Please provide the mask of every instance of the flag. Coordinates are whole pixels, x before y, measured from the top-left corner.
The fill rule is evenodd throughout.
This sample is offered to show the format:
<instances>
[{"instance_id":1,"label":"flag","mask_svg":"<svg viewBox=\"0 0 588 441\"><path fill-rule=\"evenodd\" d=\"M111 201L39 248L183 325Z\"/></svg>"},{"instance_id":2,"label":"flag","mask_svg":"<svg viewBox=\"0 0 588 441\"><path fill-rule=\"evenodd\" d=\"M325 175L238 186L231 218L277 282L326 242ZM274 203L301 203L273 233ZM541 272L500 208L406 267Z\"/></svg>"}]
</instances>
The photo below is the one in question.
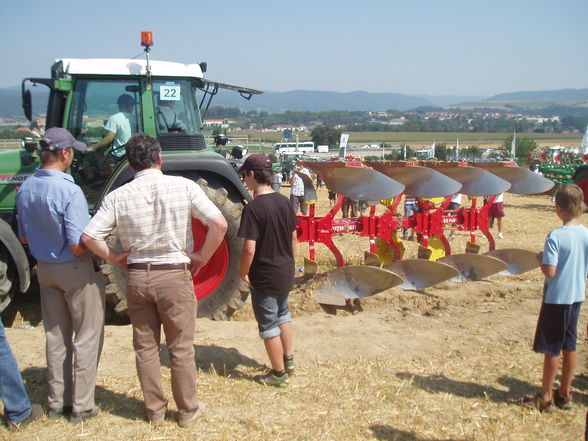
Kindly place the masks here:
<instances>
[{"instance_id":1,"label":"flag","mask_svg":"<svg viewBox=\"0 0 588 441\"><path fill-rule=\"evenodd\" d=\"M511 143L511 160L514 160L515 158L516 139L516 131L515 133L514 131L513 136Z\"/></svg>"},{"instance_id":2,"label":"flag","mask_svg":"<svg viewBox=\"0 0 588 441\"><path fill-rule=\"evenodd\" d=\"M581 153L584 155L588 154L588 125L585 132L585 133L583 137L580 149Z\"/></svg>"},{"instance_id":3,"label":"flag","mask_svg":"<svg viewBox=\"0 0 588 441\"><path fill-rule=\"evenodd\" d=\"M458 138L456 144L455 159L458 160L459 158L459 142Z\"/></svg>"},{"instance_id":4,"label":"flag","mask_svg":"<svg viewBox=\"0 0 588 441\"><path fill-rule=\"evenodd\" d=\"M349 134L346 134L342 133L340 138L339 155L339 160L343 160L344 161L346 153L346 149L349 137Z\"/></svg>"}]
</instances>

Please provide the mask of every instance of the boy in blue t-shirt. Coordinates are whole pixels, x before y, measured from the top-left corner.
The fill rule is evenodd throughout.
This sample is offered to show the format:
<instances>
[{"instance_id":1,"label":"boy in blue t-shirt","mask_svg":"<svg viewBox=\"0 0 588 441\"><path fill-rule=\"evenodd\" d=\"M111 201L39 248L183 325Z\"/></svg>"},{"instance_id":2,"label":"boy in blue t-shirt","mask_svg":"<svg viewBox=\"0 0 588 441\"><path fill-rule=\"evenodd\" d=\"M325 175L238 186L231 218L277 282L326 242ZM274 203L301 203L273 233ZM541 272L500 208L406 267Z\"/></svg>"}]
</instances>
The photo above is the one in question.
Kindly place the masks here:
<instances>
[{"instance_id":1,"label":"boy in blue t-shirt","mask_svg":"<svg viewBox=\"0 0 588 441\"><path fill-rule=\"evenodd\" d=\"M545 278L543 300L539 317L533 347L533 351L544 354L543 374L541 391L533 397L526 398L525 402L534 406L541 411L553 411L556 406L565 410L571 410L572 404L570 387L573 379L576 362L577 325L581 304L585 297L585 283L588 272L588 229L578 221L584 210L583 192L577 185L569 184L562 187L555 196L556 213L563 222L563 226L551 232L547 237L541 259L541 268ZM560 361L560 353L563 353L562 379L559 389L553 390Z\"/></svg>"}]
</instances>

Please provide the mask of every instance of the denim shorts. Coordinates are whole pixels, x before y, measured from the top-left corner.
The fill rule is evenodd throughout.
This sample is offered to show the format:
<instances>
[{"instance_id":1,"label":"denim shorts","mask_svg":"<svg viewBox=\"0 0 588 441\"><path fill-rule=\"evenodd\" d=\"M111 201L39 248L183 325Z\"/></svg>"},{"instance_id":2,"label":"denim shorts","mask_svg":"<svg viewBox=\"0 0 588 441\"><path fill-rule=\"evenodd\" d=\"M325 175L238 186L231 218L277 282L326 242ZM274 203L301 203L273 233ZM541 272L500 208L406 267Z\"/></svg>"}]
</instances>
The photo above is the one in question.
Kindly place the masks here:
<instances>
[{"instance_id":1,"label":"denim shorts","mask_svg":"<svg viewBox=\"0 0 588 441\"><path fill-rule=\"evenodd\" d=\"M267 294L261 293L252 288L251 293L252 304L255 317L258 324L259 334L262 339L268 339L281 335L280 325L291 321L291 315L288 309L288 302L289 292L281 294Z\"/></svg>"},{"instance_id":2,"label":"denim shorts","mask_svg":"<svg viewBox=\"0 0 588 441\"><path fill-rule=\"evenodd\" d=\"M533 351L552 356L559 356L562 350L569 351L576 351L577 329L577 325L582 301L571 304L549 304L543 303L540 312L533 347Z\"/></svg>"}]
</instances>

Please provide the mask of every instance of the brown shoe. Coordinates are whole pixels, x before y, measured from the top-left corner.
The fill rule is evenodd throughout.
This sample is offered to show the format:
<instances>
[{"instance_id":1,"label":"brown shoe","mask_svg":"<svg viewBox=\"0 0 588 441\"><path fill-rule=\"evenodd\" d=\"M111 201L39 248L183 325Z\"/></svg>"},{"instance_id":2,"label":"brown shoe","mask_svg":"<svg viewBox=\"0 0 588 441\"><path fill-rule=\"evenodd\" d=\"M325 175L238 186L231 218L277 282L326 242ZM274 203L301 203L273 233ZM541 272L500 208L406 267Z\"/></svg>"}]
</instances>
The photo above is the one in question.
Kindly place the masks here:
<instances>
[{"instance_id":1,"label":"brown shoe","mask_svg":"<svg viewBox=\"0 0 588 441\"><path fill-rule=\"evenodd\" d=\"M188 428L195 424L195 423L198 419L204 415L205 408L203 404L201 403L200 402L199 407L195 413L191 417L183 419L178 418L177 425L183 428Z\"/></svg>"},{"instance_id":2,"label":"brown shoe","mask_svg":"<svg viewBox=\"0 0 588 441\"><path fill-rule=\"evenodd\" d=\"M150 419L149 418L147 419L150 425L155 426L159 426L163 424L165 420L165 416L166 416L165 414L161 416L156 418Z\"/></svg>"},{"instance_id":3,"label":"brown shoe","mask_svg":"<svg viewBox=\"0 0 588 441\"><path fill-rule=\"evenodd\" d=\"M573 406L572 397L566 397L560 396L559 390L555 390L553 393L554 399L554 404L559 408L565 411L569 411L573 409Z\"/></svg>"},{"instance_id":4,"label":"brown shoe","mask_svg":"<svg viewBox=\"0 0 588 441\"><path fill-rule=\"evenodd\" d=\"M549 413L555 411L556 408L553 400L549 400L547 401L542 399L541 393L537 393L533 396L528 396L521 399L520 404L526 407L530 407L535 408L541 412Z\"/></svg>"},{"instance_id":5,"label":"brown shoe","mask_svg":"<svg viewBox=\"0 0 588 441\"><path fill-rule=\"evenodd\" d=\"M29 424L34 421L40 418L43 414L42 407L38 404L31 404L31 412L29 416L25 420L18 422L9 422L7 423L9 431L14 432L18 431L24 428Z\"/></svg>"}]
</instances>

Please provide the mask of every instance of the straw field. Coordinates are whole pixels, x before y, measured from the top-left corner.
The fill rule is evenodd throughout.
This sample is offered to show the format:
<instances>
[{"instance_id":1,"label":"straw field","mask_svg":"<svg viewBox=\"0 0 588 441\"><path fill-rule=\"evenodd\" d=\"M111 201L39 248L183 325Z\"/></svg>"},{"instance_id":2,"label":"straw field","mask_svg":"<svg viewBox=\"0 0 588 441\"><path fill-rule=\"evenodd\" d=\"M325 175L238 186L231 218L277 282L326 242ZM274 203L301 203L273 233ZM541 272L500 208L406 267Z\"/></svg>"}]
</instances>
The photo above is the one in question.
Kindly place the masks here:
<instances>
[{"instance_id":1,"label":"straw field","mask_svg":"<svg viewBox=\"0 0 588 441\"><path fill-rule=\"evenodd\" d=\"M0 439L23 440L328 440L483 441L514 440L582 440L588 401L588 367L584 359L586 319L580 317L579 360L574 389L574 410L543 414L516 404L518 398L538 391L543 358L530 349L541 299L542 277L538 269L516 277L494 276L485 281L459 284L445 283L420 292L404 292L394 289L363 300L354 310L321 308L313 299L311 282L298 281L290 299L294 320L297 371L284 391L261 386L253 382L253 376L262 372L267 361L249 303L228 322L199 320L195 343L198 368L198 395L207 407L206 416L191 429L180 429L173 420L174 405L169 384L169 356L163 341L161 354L163 379L169 398L170 417L161 427L152 427L144 421L141 390L136 376L130 326L108 325L98 378L97 401L103 409L102 415L77 427L64 420L53 422L44 417L16 435L0 430ZM13 327L6 331L33 400L45 404L46 393L44 339L36 301L19 301L15 306ZM560 225L548 196L519 196L506 194L505 239L497 243L499 248L541 249L546 233ZM336 238L347 262L359 264L368 241L348 234ZM319 271L332 268L332 257L318 244ZM466 238L462 232L452 243L455 252L463 252ZM319 214L328 210L326 190L319 190ZM308 246L299 244L297 264L300 268ZM417 245L407 242L407 257L412 257ZM488 244L480 238L483 249Z\"/></svg>"}]
</instances>

